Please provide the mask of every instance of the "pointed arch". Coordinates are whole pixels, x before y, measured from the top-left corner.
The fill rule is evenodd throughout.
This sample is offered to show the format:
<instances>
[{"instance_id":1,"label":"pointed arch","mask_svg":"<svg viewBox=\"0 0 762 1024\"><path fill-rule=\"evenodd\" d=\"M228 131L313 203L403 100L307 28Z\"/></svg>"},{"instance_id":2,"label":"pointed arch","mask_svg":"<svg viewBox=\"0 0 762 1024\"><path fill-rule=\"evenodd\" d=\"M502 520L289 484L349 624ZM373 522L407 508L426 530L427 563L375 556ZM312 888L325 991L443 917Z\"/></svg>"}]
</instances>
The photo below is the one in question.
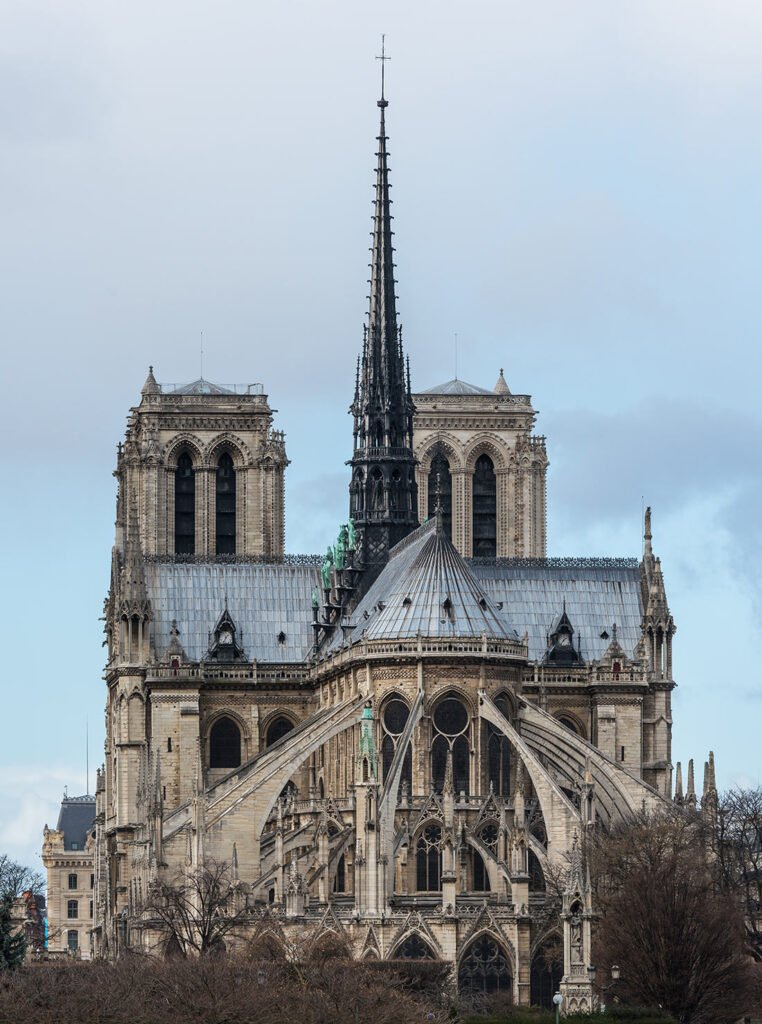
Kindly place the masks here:
<instances>
[{"instance_id":1,"label":"pointed arch","mask_svg":"<svg viewBox=\"0 0 762 1024\"><path fill-rule=\"evenodd\" d=\"M221 715L214 722L209 731L209 767L231 769L239 767L242 762L242 749L241 730L238 723L231 715Z\"/></svg>"},{"instance_id":2,"label":"pointed arch","mask_svg":"<svg viewBox=\"0 0 762 1024\"><path fill-rule=\"evenodd\" d=\"M433 948L426 938L417 930L412 930L405 935L395 948L389 958L393 959L436 960L437 958Z\"/></svg>"},{"instance_id":3,"label":"pointed arch","mask_svg":"<svg viewBox=\"0 0 762 1024\"><path fill-rule=\"evenodd\" d=\"M490 932L485 930L473 937L463 951L459 959L458 968L458 987L461 992L476 995L491 995L500 992L511 998L513 994L513 969L508 950L501 941Z\"/></svg>"}]
</instances>

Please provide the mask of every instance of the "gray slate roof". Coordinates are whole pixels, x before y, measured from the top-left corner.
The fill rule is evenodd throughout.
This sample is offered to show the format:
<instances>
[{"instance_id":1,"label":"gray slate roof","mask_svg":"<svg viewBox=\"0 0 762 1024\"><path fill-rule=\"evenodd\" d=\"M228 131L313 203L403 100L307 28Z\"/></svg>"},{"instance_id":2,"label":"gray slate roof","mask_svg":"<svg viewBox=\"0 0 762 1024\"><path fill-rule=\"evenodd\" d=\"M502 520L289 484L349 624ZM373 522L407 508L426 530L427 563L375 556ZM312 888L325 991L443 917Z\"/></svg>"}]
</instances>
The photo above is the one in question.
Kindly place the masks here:
<instances>
[{"instance_id":1,"label":"gray slate roof","mask_svg":"<svg viewBox=\"0 0 762 1024\"><path fill-rule=\"evenodd\" d=\"M312 588L319 585L319 569L308 565L241 563L167 563L150 561L145 564L146 585L154 617L152 625L156 653L161 657L169 646L172 621L176 619L180 642L188 658L194 661L203 659L209 649L209 636L225 607L226 597L229 612L236 626L238 640L249 660L278 663L304 662L313 643L311 600ZM282 631L287 636L284 644L279 643L278 636Z\"/></svg>"},{"instance_id":2,"label":"gray slate roof","mask_svg":"<svg viewBox=\"0 0 762 1024\"><path fill-rule=\"evenodd\" d=\"M529 657L540 660L546 650L546 637L565 605L586 661L599 658L610 643L599 635L617 624L619 642L630 657L639 641L642 612L638 563L634 560L562 560L523 564L517 560L464 560L448 545L437 540L433 521L422 527L401 544L354 613L352 640L359 639L365 629L368 638L399 637L415 635L442 636L481 635L483 628L489 636L529 636ZM169 644L172 619L177 619L180 641L189 659L203 660L209 645L209 635L225 606L225 596L247 659L284 664L300 663L307 658L313 641L311 596L314 586L321 591L318 568L306 565L244 563L240 564L145 562L146 584L154 615L153 630L157 655L162 656ZM454 624L441 606L449 591ZM341 631L336 630L329 649L342 644ZM277 639L281 630L287 637L283 645ZM380 600L386 606L380 613L377 607ZM478 603L484 597L486 609Z\"/></svg>"},{"instance_id":3,"label":"gray slate roof","mask_svg":"<svg viewBox=\"0 0 762 1024\"><path fill-rule=\"evenodd\" d=\"M530 566L497 561L491 564L474 560L470 564L482 587L493 601L502 602L505 615L521 635L529 633L529 657L533 660L541 658L546 650L546 638L563 610L564 602L584 659L588 661L600 658L610 642L599 635L603 632L612 633L612 624L616 622L618 638L628 656L632 656L639 639L642 614L639 566L635 560L598 560L590 559L559 566L553 564Z\"/></svg>"},{"instance_id":4,"label":"gray slate roof","mask_svg":"<svg viewBox=\"0 0 762 1024\"><path fill-rule=\"evenodd\" d=\"M481 394L494 396L494 390L484 388L459 380L456 378L420 392L420 394L445 395L477 395Z\"/></svg>"},{"instance_id":5,"label":"gray slate roof","mask_svg":"<svg viewBox=\"0 0 762 1024\"><path fill-rule=\"evenodd\" d=\"M76 850L83 850L89 833L94 822L96 811L95 797L90 795L63 798L56 828L64 833L64 850L73 850L76 843Z\"/></svg>"},{"instance_id":6,"label":"gray slate roof","mask_svg":"<svg viewBox=\"0 0 762 1024\"><path fill-rule=\"evenodd\" d=\"M373 640L410 638L419 635L430 638L480 637L484 632L489 638L517 640L518 636L505 617L484 592L473 574L445 534L437 528L437 519L432 519L394 549L387 565L361 601L351 618L355 626L349 638L353 641L366 637ZM335 638L332 646L339 644L341 638Z\"/></svg>"}]
</instances>

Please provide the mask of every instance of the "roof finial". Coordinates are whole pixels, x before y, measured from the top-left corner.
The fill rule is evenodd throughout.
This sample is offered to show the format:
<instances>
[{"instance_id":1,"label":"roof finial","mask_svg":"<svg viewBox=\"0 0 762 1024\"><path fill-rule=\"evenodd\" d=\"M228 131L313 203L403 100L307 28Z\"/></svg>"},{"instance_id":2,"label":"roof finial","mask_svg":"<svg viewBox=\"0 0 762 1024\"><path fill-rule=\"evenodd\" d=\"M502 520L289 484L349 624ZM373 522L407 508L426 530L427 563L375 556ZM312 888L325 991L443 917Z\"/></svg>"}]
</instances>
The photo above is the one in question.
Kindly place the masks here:
<instances>
[{"instance_id":1,"label":"roof finial","mask_svg":"<svg viewBox=\"0 0 762 1024\"><path fill-rule=\"evenodd\" d=\"M381 55L375 58L381 61L381 98L378 104L380 106L386 106L387 102L385 99L385 63L391 59L385 55L385 36L383 33L381 37L382 40Z\"/></svg>"}]
</instances>

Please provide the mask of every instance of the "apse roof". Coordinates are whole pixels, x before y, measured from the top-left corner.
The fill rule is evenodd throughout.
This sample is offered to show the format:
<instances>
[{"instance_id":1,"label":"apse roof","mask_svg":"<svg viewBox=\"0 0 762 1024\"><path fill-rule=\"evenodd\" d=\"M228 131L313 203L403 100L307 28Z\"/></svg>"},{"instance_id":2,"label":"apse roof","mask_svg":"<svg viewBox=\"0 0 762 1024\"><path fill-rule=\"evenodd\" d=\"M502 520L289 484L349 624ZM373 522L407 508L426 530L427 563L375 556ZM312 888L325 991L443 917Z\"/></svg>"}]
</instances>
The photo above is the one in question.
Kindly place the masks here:
<instances>
[{"instance_id":1,"label":"apse roof","mask_svg":"<svg viewBox=\"0 0 762 1024\"><path fill-rule=\"evenodd\" d=\"M484 592L473 574L434 518L421 527L394 550L388 563L353 613L351 639L400 639L418 636L446 638L487 636L491 638L517 640L518 636L504 616Z\"/></svg>"},{"instance_id":2,"label":"apse roof","mask_svg":"<svg viewBox=\"0 0 762 1024\"><path fill-rule=\"evenodd\" d=\"M460 380L456 378L420 392L420 394L445 395L493 395L496 393L492 390L483 388Z\"/></svg>"},{"instance_id":3,"label":"apse roof","mask_svg":"<svg viewBox=\"0 0 762 1024\"><path fill-rule=\"evenodd\" d=\"M237 639L248 659L277 663L298 663L305 660L312 645L312 589L319 585L319 568L309 564L206 563L145 562L146 586L153 614L152 628L157 655L161 658L171 642L172 621L177 620L178 639L189 660L196 661L203 659L209 648L209 637L226 605L237 630ZM281 633L285 634L285 641L278 639Z\"/></svg>"},{"instance_id":4,"label":"apse roof","mask_svg":"<svg viewBox=\"0 0 762 1024\"><path fill-rule=\"evenodd\" d=\"M86 795L75 797L65 796L62 802L56 830L64 832L64 850L83 850L89 833L94 821L96 810L95 797L91 795Z\"/></svg>"}]
</instances>

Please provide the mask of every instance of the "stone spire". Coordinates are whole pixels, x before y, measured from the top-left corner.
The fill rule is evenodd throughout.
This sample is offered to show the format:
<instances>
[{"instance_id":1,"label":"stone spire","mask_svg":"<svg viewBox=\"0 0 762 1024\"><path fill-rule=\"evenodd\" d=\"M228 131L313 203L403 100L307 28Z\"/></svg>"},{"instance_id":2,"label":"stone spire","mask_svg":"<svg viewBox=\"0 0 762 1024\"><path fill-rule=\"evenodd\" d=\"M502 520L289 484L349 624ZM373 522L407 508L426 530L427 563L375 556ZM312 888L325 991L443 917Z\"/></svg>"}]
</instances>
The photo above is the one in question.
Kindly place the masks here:
<instances>
[{"instance_id":1,"label":"stone spire","mask_svg":"<svg viewBox=\"0 0 762 1024\"><path fill-rule=\"evenodd\" d=\"M682 807L684 800L682 774L682 764L678 761L676 765L676 775L674 795L674 802Z\"/></svg>"},{"instance_id":2,"label":"stone spire","mask_svg":"<svg viewBox=\"0 0 762 1024\"><path fill-rule=\"evenodd\" d=\"M370 569L371 577L385 564L389 550L417 526L417 491L413 450L413 403L397 317L390 205L391 207L385 111L389 104L383 93L378 103L380 112L371 251L369 309L351 413L354 419L354 452L351 460L350 513L357 529L359 553L363 568Z\"/></svg>"},{"instance_id":3,"label":"stone spire","mask_svg":"<svg viewBox=\"0 0 762 1024\"><path fill-rule=\"evenodd\" d=\"M686 790L685 801L686 807L695 808L697 800L695 789L694 762L691 758L688 763L687 785Z\"/></svg>"}]
</instances>

